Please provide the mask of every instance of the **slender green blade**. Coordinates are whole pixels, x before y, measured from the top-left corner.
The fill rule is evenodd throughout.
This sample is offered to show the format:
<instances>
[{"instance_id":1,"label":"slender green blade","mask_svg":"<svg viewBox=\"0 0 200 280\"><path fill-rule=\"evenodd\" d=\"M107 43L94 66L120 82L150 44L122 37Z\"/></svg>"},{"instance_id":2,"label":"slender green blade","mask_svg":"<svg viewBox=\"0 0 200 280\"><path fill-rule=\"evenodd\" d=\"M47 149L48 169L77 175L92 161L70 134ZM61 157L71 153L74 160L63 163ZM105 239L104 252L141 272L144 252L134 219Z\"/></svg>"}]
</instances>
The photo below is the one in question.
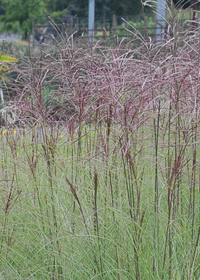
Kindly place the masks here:
<instances>
[{"instance_id":1,"label":"slender green blade","mask_svg":"<svg viewBox=\"0 0 200 280\"><path fill-rule=\"evenodd\" d=\"M18 62L18 59L15 58L7 55L0 55L0 62Z\"/></svg>"}]
</instances>

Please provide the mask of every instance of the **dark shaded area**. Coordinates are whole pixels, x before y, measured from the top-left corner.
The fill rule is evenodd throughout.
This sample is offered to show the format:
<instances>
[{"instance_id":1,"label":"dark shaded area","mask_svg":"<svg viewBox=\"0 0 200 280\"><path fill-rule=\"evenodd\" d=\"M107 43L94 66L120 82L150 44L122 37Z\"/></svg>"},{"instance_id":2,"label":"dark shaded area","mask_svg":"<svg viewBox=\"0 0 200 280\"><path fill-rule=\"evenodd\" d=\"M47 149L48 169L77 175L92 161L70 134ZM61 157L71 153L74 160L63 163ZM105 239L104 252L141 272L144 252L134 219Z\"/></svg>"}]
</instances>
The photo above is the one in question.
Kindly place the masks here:
<instances>
[{"instance_id":1,"label":"dark shaded area","mask_svg":"<svg viewBox=\"0 0 200 280\"><path fill-rule=\"evenodd\" d=\"M118 16L127 15L137 15L141 13L142 11L142 5L140 0L126 0L122 1L116 0L105 0L103 1L99 0L95 0L95 16L96 18L101 17L109 17L113 15L114 14ZM76 0L72 3L76 6L75 10L78 17L87 17L88 15L88 4L89 0L85 0L79 1L80 0ZM145 8L146 12L149 8Z\"/></svg>"},{"instance_id":2,"label":"dark shaded area","mask_svg":"<svg viewBox=\"0 0 200 280\"><path fill-rule=\"evenodd\" d=\"M194 5L195 9L199 7L199 2L195 0L180 0L182 1L178 0L173 0L173 2L175 6L175 7L180 8L180 7L184 9L191 7L191 9Z\"/></svg>"},{"instance_id":3,"label":"dark shaded area","mask_svg":"<svg viewBox=\"0 0 200 280\"><path fill-rule=\"evenodd\" d=\"M4 15L5 13L5 11L2 6L1 1L0 2L0 15Z\"/></svg>"}]
</instances>

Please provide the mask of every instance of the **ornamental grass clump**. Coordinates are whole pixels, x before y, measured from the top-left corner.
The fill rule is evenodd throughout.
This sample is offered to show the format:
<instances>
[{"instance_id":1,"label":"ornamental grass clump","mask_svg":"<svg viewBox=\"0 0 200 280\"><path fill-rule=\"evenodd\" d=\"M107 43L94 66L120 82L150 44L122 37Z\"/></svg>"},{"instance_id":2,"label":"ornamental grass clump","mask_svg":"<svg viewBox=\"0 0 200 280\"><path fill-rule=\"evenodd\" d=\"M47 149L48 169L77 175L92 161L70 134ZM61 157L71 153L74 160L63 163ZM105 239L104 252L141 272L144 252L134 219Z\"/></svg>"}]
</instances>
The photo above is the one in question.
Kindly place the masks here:
<instances>
[{"instance_id":1,"label":"ornamental grass clump","mask_svg":"<svg viewBox=\"0 0 200 280\"><path fill-rule=\"evenodd\" d=\"M158 43L157 38L148 38L133 33L133 40L126 44L122 42L116 46L105 45L101 42L92 43L70 37L50 46L44 45L24 59L20 67L15 69L17 78L13 84L13 97L7 105L18 117L18 129L14 124L3 129L0 138L1 159L0 163L1 173L0 186L2 199L0 224L1 236L0 265L1 276L7 279L78 279L199 279L199 213L200 193L199 160L199 45L199 27L185 30L183 25L175 24L176 16L172 16L171 22L168 18L168 31L162 44ZM137 40L138 47L134 47Z\"/></svg>"}]
</instances>

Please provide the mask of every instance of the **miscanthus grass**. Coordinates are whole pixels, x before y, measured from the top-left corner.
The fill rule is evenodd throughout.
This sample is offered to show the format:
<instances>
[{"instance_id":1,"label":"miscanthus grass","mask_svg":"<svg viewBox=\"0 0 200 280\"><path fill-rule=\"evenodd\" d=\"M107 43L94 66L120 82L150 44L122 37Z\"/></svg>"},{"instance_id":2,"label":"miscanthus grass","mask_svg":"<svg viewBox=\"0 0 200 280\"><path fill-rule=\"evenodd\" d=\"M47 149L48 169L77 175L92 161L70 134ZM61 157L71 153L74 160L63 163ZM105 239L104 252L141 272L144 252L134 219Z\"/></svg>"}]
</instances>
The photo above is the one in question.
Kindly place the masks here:
<instances>
[{"instance_id":1,"label":"miscanthus grass","mask_svg":"<svg viewBox=\"0 0 200 280\"><path fill-rule=\"evenodd\" d=\"M23 58L22 64L14 70L17 77L12 85L11 100L7 105L9 115L18 116L17 122L1 129L0 144L0 192L1 198L0 233L0 279L129 279L199 279L200 271L199 237L200 233L199 218L200 193L199 130L199 26L193 26L192 31L171 21L164 41L161 45L157 40L140 37L140 45L137 34L129 44L106 47L99 42L95 44L63 38L53 46L43 46L35 53Z\"/></svg>"}]
</instances>

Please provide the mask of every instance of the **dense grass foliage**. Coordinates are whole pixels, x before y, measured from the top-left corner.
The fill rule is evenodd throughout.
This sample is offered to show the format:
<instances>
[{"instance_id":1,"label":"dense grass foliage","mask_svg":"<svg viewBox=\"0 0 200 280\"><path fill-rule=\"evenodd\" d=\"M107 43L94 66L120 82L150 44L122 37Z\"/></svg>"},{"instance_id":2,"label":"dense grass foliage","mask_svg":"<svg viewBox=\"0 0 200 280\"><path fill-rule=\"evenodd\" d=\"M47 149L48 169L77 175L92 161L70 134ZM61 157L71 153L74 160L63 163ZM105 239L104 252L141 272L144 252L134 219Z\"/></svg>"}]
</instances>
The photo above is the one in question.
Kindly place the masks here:
<instances>
[{"instance_id":1,"label":"dense grass foliage","mask_svg":"<svg viewBox=\"0 0 200 280\"><path fill-rule=\"evenodd\" d=\"M19 128L10 126L1 130L0 161L1 176L0 181L1 204L0 233L0 279L70 279L74 280L103 279L199 279L200 271L199 238L200 232L199 221L200 190L199 133L199 95L200 43L198 28L189 31L182 29L172 21L163 43L136 34L132 41L127 45L122 44L115 47L106 47L98 43L94 45L83 42L75 42L70 38L55 45L42 47L23 60L21 68L16 70L17 78L12 88L12 99L7 105L10 114L18 117ZM140 46L133 48L135 38L140 40Z\"/></svg>"}]
</instances>

